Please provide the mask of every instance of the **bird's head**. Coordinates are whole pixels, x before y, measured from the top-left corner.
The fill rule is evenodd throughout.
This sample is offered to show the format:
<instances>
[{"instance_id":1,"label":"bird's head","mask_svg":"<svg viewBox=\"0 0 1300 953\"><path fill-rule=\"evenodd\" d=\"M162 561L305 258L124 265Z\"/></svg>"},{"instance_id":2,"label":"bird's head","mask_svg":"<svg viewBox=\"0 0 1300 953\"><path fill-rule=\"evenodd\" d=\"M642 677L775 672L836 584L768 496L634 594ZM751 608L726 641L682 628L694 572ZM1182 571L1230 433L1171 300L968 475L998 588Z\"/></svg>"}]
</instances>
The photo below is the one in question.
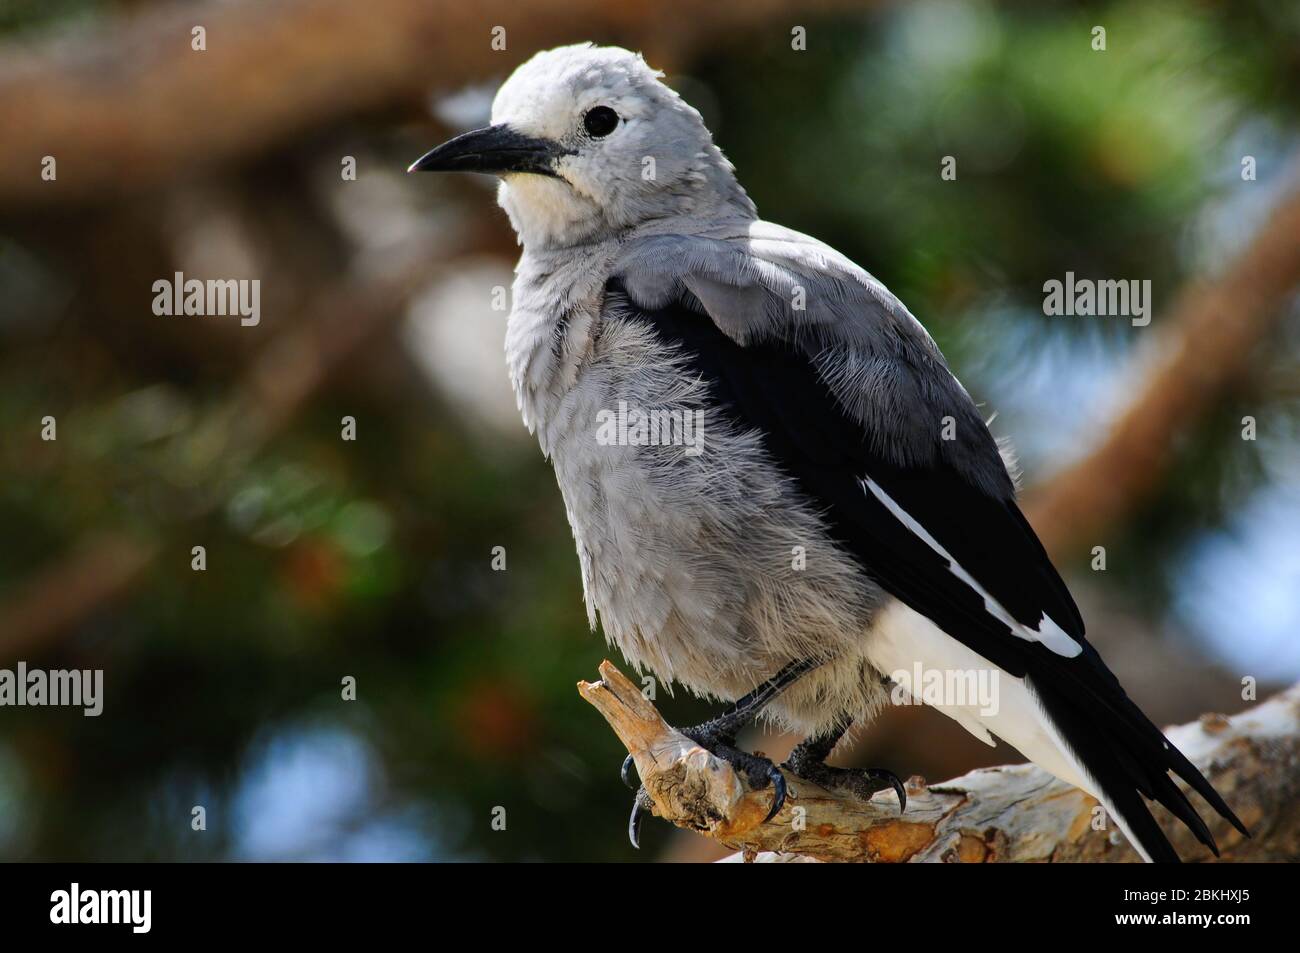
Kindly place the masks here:
<instances>
[{"instance_id":1,"label":"bird's head","mask_svg":"<svg viewBox=\"0 0 1300 953\"><path fill-rule=\"evenodd\" d=\"M646 222L688 215L707 217L722 213L752 218L753 206L735 180L732 167L715 145L698 112L679 97L639 55L617 48L580 44L541 52L520 66L500 89L493 104L491 126L463 134L433 149L410 166L409 171L471 171L501 176L498 198L524 245L561 246L601 240Z\"/></svg>"}]
</instances>

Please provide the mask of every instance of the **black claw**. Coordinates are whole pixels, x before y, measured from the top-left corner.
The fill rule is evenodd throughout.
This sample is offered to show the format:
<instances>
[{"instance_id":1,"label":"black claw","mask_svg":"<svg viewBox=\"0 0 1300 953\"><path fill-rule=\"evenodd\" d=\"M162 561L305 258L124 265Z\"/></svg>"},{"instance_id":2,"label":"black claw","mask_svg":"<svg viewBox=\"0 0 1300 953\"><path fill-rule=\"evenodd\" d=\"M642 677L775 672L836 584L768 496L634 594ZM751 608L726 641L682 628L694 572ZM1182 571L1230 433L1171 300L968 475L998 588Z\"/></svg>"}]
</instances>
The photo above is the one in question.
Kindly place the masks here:
<instances>
[{"instance_id":1,"label":"black claw","mask_svg":"<svg viewBox=\"0 0 1300 953\"><path fill-rule=\"evenodd\" d=\"M886 769L876 768L863 769L865 774L872 782L885 782L893 789L897 796L900 804L900 815L905 811L907 798L904 784L896 774Z\"/></svg>"},{"instance_id":2,"label":"black claw","mask_svg":"<svg viewBox=\"0 0 1300 953\"><path fill-rule=\"evenodd\" d=\"M633 806L628 825L628 835L632 846L636 849L640 848L639 841L641 821L643 816L639 801L634 799Z\"/></svg>"},{"instance_id":3,"label":"black claw","mask_svg":"<svg viewBox=\"0 0 1300 953\"><path fill-rule=\"evenodd\" d=\"M620 771L620 776L624 784L631 789L635 791L640 787L639 783L634 781L631 773L635 764L633 755L629 754L623 762Z\"/></svg>"},{"instance_id":4,"label":"black claw","mask_svg":"<svg viewBox=\"0 0 1300 953\"><path fill-rule=\"evenodd\" d=\"M639 841L641 824L644 817L651 810L651 801L648 794L643 787L639 787L635 796L628 824L628 836L633 847L639 850L640 846Z\"/></svg>"},{"instance_id":5,"label":"black claw","mask_svg":"<svg viewBox=\"0 0 1300 953\"><path fill-rule=\"evenodd\" d=\"M883 772L885 779L889 781L899 800L900 806L900 815L905 812L907 797L905 787L897 775L891 772Z\"/></svg>"},{"instance_id":6,"label":"black claw","mask_svg":"<svg viewBox=\"0 0 1300 953\"><path fill-rule=\"evenodd\" d=\"M773 764L768 770L768 777L773 787L773 798L772 805L764 821L764 824L771 820L779 813L785 802L787 794L787 785L784 774Z\"/></svg>"}]
</instances>

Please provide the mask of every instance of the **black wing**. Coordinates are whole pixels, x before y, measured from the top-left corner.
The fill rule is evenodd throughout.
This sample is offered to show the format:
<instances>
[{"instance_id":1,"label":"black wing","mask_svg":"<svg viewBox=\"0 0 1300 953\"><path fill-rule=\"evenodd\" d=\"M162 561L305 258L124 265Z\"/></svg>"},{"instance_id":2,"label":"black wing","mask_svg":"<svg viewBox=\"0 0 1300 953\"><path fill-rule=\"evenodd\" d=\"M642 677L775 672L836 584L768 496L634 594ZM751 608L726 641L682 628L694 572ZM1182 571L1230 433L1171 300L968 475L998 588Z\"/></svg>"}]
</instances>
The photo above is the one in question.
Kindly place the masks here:
<instances>
[{"instance_id":1,"label":"black wing","mask_svg":"<svg viewBox=\"0 0 1300 953\"><path fill-rule=\"evenodd\" d=\"M757 430L774 462L793 480L842 546L886 590L1008 674L1027 679L1063 738L1149 851L1160 859L1178 859L1133 790L1162 802L1214 851L1209 831L1166 772L1173 769L1240 830L1245 830L1206 780L1162 735L1133 703L1085 637L1083 621L1073 599L1017 505L1009 479L1004 494L977 485L939 454L921 464L903 464L879 451L865 427L841 405L805 348L780 339L737 344L691 301L653 310L637 307L615 277L607 287L607 310L651 325L662 340L674 346L709 389L712 400L743 429ZM1048 618L1080 648L1070 656L1015 633L1005 616L1034 631ZM980 588L964 579L930 541L907 524L865 483L870 480L907 514ZM980 451L998 457L997 445L980 422ZM943 411L935 409L936 441ZM991 611L985 593L1005 611Z\"/></svg>"}]
</instances>

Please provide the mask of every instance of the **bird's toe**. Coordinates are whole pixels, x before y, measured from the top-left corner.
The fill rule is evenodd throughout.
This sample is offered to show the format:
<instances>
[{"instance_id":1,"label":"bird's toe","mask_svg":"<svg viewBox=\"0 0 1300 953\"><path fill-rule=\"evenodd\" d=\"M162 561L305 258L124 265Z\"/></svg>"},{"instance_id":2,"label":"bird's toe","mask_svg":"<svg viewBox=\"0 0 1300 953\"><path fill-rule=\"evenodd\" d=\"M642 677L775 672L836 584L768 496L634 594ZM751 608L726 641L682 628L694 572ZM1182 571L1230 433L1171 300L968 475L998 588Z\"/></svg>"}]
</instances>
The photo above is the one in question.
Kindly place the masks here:
<instances>
[{"instance_id":1,"label":"bird's toe","mask_svg":"<svg viewBox=\"0 0 1300 953\"><path fill-rule=\"evenodd\" d=\"M846 768L834 767L821 762L813 764L802 763L794 764L787 762L785 767L797 776L828 790L843 791L863 800L869 800L878 792L892 789L898 797L900 814L905 811L907 798L904 784L894 772L883 768Z\"/></svg>"}]
</instances>

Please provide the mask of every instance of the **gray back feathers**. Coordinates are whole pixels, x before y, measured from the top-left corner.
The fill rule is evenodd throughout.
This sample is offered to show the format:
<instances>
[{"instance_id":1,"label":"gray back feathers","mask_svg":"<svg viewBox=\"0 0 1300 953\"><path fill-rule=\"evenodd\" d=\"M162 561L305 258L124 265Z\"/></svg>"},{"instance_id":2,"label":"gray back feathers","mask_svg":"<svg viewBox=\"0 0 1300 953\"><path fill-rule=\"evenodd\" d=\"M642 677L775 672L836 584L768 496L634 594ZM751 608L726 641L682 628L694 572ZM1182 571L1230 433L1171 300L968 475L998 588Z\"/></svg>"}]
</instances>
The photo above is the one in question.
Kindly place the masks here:
<instances>
[{"instance_id":1,"label":"gray back feathers","mask_svg":"<svg viewBox=\"0 0 1300 953\"><path fill-rule=\"evenodd\" d=\"M654 309L686 297L708 314L726 335L741 344L777 340L799 347L814 361L828 387L875 441L872 450L904 466L928 465L941 458L991 494L1001 496L1013 493L1010 477L998 458L982 419L926 331L899 300L875 278L826 245L794 231L756 220L745 235L722 240L688 236L652 237L630 242L614 269L636 301ZM951 440L942 439L946 419L952 419Z\"/></svg>"}]
</instances>

